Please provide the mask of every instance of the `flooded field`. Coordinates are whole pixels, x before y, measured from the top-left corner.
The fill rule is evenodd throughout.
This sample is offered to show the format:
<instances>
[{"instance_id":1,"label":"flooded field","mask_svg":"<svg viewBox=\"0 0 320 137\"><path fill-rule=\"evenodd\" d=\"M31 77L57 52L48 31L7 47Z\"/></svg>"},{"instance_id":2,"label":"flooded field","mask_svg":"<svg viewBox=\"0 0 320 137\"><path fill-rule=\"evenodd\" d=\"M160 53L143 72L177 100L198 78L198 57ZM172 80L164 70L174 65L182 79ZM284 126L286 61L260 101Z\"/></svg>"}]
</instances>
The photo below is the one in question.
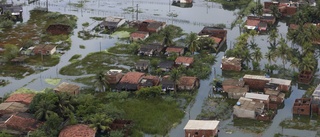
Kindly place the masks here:
<instances>
[{"instance_id":1,"label":"flooded field","mask_svg":"<svg viewBox=\"0 0 320 137\"><path fill-rule=\"evenodd\" d=\"M238 26L230 30L231 23L235 20L236 16L233 11L226 10L222 8L221 4L214 3L201 0L196 0L191 7L184 8L171 5L172 1L168 0L155 1L153 0L90 0L86 1L74 0L51 0L48 4L48 10L54 12L60 12L64 14L76 15L78 18L77 27L74 31L71 37L72 45L69 51L61 56L59 64L42 72L31 75L19 80L8 77L0 77L2 79L8 80L12 83L0 88L0 95L14 91L21 87L25 87L31 89L40 91L47 87L54 87L54 85L46 84L45 79L50 78L59 78L63 81L73 83L71 80L82 76L65 76L59 74L59 70L70 63L68 60L73 56L81 53L81 57L85 57L89 53L107 49L115 45L118 40L117 37L110 37L107 35L102 35L102 37L85 40L81 39L77 35L79 31L83 30L82 24L88 22L92 25L87 28L93 28L96 21L89 18L92 17L99 17L116 16L123 17L130 21L136 19L141 20L152 19L161 21L181 27L187 33L193 32L197 33L205 26L217 24L225 24L228 30L227 39L227 48L232 48L236 38L240 35ZM289 98L286 99L284 108L278 110L278 113L269 127L261 134L256 134L244 131L232 126L232 118L221 122L219 128L220 128L219 137L257 137L255 136L271 137L278 133L290 136L306 136L311 137L316 136L316 131L311 131L287 129L282 130L279 125L281 121L292 118L291 108L295 99L302 97L306 89L302 89L296 83L292 87L292 92ZM195 119L201 111L203 102L208 96L211 89L210 83L216 76L222 76L222 72L220 68L221 59L224 55L224 51L217 53L217 63L212 66L212 72L208 79L201 81L200 87L194 104L187 108L186 114L179 125L169 132L169 136L176 137L180 137L184 136L184 127L189 119ZM26 4L23 7L23 20L26 21L29 19L30 15L29 11L37 7L47 8L44 0L30 4L26 1L19 1ZM266 46L270 45L267 41L269 35L255 36L255 40L260 48L263 54L268 50ZM284 22L279 22L278 25L279 34L285 37L287 32L288 26ZM131 13L127 11L129 7L137 8L140 12L138 13ZM261 62L262 69L267 60L263 59ZM170 13L178 15L176 17L168 16ZM82 49L80 45L86 46ZM282 62L277 59L277 63ZM233 131L232 133L226 131Z\"/></svg>"}]
</instances>

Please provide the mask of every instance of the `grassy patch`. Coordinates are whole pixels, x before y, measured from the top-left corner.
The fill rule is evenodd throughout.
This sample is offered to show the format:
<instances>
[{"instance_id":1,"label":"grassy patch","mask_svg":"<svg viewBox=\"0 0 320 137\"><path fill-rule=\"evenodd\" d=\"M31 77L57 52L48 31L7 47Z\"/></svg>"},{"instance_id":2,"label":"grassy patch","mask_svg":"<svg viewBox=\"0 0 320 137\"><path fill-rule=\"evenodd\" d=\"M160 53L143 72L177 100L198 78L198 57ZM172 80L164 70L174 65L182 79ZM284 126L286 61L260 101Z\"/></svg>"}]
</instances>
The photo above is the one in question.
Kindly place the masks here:
<instances>
[{"instance_id":1,"label":"grassy patch","mask_svg":"<svg viewBox=\"0 0 320 137\"><path fill-rule=\"evenodd\" d=\"M124 38L129 38L130 36L130 32L126 31L118 31L114 32L111 36L113 37Z\"/></svg>"},{"instance_id":2,"label":"grassy patch","mask_svg":"<svg viewBox=\"0 0 320 137\"><path fill-rule=\"evenodd\" d=\"M92 19L96 21L102 21L106 19L105 17L90 17L90 19Z\"/></svg>"},{"instance_id":3,"label":"grassy patch","mask_svg":"<svg viewBox=\"0 0 320 137\"><path fill-rule=\"evenodd\" d=\"M65 66L60 70L60 74L67 75L72 75L74 76L88 74L96 74L103 70L116 69L128 70L120 65L127 65L132 66L134 62L133 61L130 56L120 56L112 54L105 52L97 52L88 55L80 61L74 62L66 66Z\"/></svg>"},{"instance_id":4,"label":"grassy patch","mask_svg":"<svg viewBox=\"0 0 320 137\"><path fill-rule=\"evenodd\" d=\"M261 133L269 126L271 122L255 120L254 119L240 118L234 118L233 120L234 126L235 126L243 130L244 130L255 133Z\"/></svg>"},{"instance_id":5,"label":"grassy patch","mask_svg":"<svg viewBox=\"0 0 320 137\"><path fill-rule=\"evenodd\" d=\"M58 64L60 60L60 56L62 55L59 54L55 54L51 55L47 55L43 56L39 55L31 56L25 61L28 62L29 65L41 65L45 67L50 67L54 66Z\"/></svg>"},{"instance_id":6,"label":"grassy patch","mask_svg":"<svg viewBox=\"0 0 320 137\"><path fill-rule=\"evenodd\" d=\"M76 54L72 56L69 60L69 62L74 62L78 60L82 55L80 54Z\"/></svg>"},{"instance_id":7,"label":"grassy patch","mask_svg":"<svg viewBox=\"0 0 320 137\"><path fill-rule=\"evenodd\" d=\"M314 120L311 120L309 116L296 116L294 115L293 119L287 119L281 122L280 125L281 127L286 128L294 129L305 130L317 130L320 125L320 122L319 124L318 119Z\"/></svg>"},{"instance_id":8,"label":"grassy patch","mask_svg":"<svg viewBox=\"0 0 320 137\"><path fill-rule=\"evenodd\" d=\"M60 83L61 79L59 78L53 78L49 79L45 79L45 82L52 85L58 85Z\"/></svg>"},{"instance_id":9,"label":"grassy patch","mask_svg":"<svg viewBox=\"0 0 320 137\"><path fill-rule=\"evenodd\" d=\"M20 88L18 89L11 94L20 93L38 93L39 91L34 90L26 88Z\"/></svg>"},{"instance_id":10,"label":"grassy patch","mask_svg":"<svg viewBox=\"0 0 320 137\"><path fill-rule=\"evenodd\" d=\"M233 104L229 104L225 99L212 98L207 98L204 104L203 104L201 113L197 116L197 119L204 120L224 120L230 118L230 117L232 113L232 108Z\"/></svg>"},{"instance_id":11,"label":"grassy patch","mask_svg":"<svg viewBox=\"0 0 320 137\"><path fill-rule=\"evenodd\" d=\"M19 79L24 78L22 77L28 76L34 73L35 71L31 68L27 66L25 66L10 64L9 63L5 65L0 65L0 76L7 77L13 77Z\"/></svg>"},{"instance_id":12,"label":"grassy patch","mask_svg":"<svg viewBox=\"0 0 320 137\"><path fill-rule=\"evenodd\" d=\"M151 98L153 99L144 100L132 99L121 102L117 102L113 103L119 108L121 108L126 112L125 114L125 118L127 119L131 119L133 120L135 124L134 128L145 133L150 134L166 135L171 128L175 125L180 122L180 119L184 116L184 112L182 110L178 109L177 110L177 106L176 102L172 101L166 101L160 98Z\"/></svg>"},{"instance_id":13,"label":"grassy patch","mask_svg":"<svg viewBox=\"0 0 320 137\"><path fill-rule=\"evenodd\" d=\"M87 77L83 77L74 79L75 82L83 84L88 86L92 86L93 82L94 82L95 76L91 76Z\"/></svg>"},{"instance_id":14,"label":"grassy patch","mask_svg":"<svg viewBox=\"0 0 320 137\"><path fill-rule=\"evenodd\" d=\"M131 54L131 55L136 53L139 47L140 46L135 43L129 44L116 43L116 45L108 49L107 51L111 53L118 54Z\"/></svg>"}]
</instances>

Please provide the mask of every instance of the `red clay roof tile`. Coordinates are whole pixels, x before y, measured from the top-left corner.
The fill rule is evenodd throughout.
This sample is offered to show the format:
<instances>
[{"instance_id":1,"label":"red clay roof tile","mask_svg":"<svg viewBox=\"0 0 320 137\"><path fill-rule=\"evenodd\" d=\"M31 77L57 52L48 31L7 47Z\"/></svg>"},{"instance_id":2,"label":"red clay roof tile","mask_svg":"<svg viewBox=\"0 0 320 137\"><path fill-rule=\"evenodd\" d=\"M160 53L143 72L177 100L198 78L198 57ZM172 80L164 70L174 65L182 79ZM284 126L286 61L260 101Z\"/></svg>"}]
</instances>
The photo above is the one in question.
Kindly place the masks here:
<instances>
[{"instance_id":1,"label":"red clay roof tile","mask_svg":"<svg viewBox=\"0 0 320 137\"><path fill-rule=\"evenodd\" d=\"M192 64L194 60L193 57L184 57L180 56L176 58L175 63L179 64L183 63Z\"/></svg>"},{"instance_id":2,"label":"red clay roof tile","mask_svg":"<svg viewBox=\"0 0 320 137\"><path fill-rule=\"evenodd\" d=\"M14 94L11 94L10 97L5 100L5 102L20 102L28 105L32 102L33 98L35 95L36 94L22 93L18 93Z\"/></svg>"},{"instance_id":3,"label":"red clay roof tile","mask_svg":"<svg viewBox=\"0 0 320 137\"><path fill-rule=\"evenodd\" d=\"M145 76L145 73L137 72L129 72L125 74L120 81L120 83L127 83L134 84L138 84L140 79L144 74Z\"/></svg>"},{"instance_id":4,"label":"red clay roof tile","mask_svg":"<svg viewBox=\"0 0 320 137\"><path fill-rule=\"evenodd\" d=\"M76 124L78 125L74 125L68 126L63 129L62 130L59 135L59 137L95 137L96 130L95 130L91 128L87 125L81 124Z\"/></svg>"}]
</instances>

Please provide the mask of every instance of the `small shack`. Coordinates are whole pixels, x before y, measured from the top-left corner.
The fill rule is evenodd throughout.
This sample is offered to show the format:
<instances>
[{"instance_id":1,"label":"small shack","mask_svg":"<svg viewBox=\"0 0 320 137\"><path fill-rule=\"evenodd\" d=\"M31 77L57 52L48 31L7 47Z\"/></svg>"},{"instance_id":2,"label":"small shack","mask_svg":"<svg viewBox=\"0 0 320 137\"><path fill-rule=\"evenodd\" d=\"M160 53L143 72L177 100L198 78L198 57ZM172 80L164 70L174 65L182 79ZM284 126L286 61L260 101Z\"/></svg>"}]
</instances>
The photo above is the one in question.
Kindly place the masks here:
<instances>
[{"instance_id":1,"label":"small shack","mask_svg":"<svg viewBox=\"0 0 320 137\"><path fill-rule=\"evenodd\" d=\"M242 60L240 58L230 57L226 58L228 57L223 57L222 60L221 69L224 70L230 70L237 71L241 71L242 68L241 63L242 65Z\"/></svg>"},{"instance_id":2,"label":"small shack","mask_svg":"<svg viewBox=\"0 0 320 137\"><path fill-rule=\"evenodd\" d=\"M239 99L240 97L244 97L245 95L249 90L249 89L248 85L243 86L245 87L241 87L231 88L224 91L228 93L228 98L235 99Z\"/></svg>"},{"instance_id":3,"label":"small shack","mask_svg":"<svg viewBox=\"0 0 320 137\"><path fill-rule=\"evenodd\" d=\"M184 126L185 133L185 137L212 137L217 135L218 134L218 130L217 128L220 121L212 120L189 120L185 127Z\"/></svg>"},{"instance_id":4,"label":"small shack","mask_svg":"<svg viewBox=\"0 0 320 137\"><path fill-rule=\"evenodd\" d=\"M184 76L180 77L177 83L177 86L179 90L192 90L196 89L200 86L200 82L198 78L196 77L187 76Z\"/></svg>"},{"instance_id":5,"label":"small shack","mask_svg":"<svg viewBox=\"0 0 320 137\"><path fill-rule=\"evenodd\" d=\"M222 87L224 91L228 90L229 89L241 87L244 87L245 83L243 80L231 79L225 79L222 83Z\"/></svg>"},{"instance_id":6,"label":"small shack","mask_svg":"<svg viewBox=\"0 0 320 137\"><path fill-rule=\"evenodd\" d=\"M296 99L293 106L292 111L293 114L300 115L310 115L311 105L311 98L299 98L301 99Z\"/></svg>"},{"instance_id":7,"label":"small shack","mask_svg":"<svg viewBox=\"0 0 320 137\"><path fill-rule=\"evenodd\" d=\"M70 93L72 95L78 95L80 92L80 86L74 84L66 83L68 82L64 82L62 83L55 88L54 87L54 92L56 93L67 92L65 93Z\"/></svg>"},{"instance_id":8,"label":"small shack","mask_svg":"<svg viewBox=\"0 0 320 137\"><path fill-rule=\"evenodd\" d=\"M286 92L290 91L291 85L291 80L282 79L276 78L271 78L269 83L276 84L278 85L278 90L282 91L286 91Z\"/></svg>"}]
</instances>

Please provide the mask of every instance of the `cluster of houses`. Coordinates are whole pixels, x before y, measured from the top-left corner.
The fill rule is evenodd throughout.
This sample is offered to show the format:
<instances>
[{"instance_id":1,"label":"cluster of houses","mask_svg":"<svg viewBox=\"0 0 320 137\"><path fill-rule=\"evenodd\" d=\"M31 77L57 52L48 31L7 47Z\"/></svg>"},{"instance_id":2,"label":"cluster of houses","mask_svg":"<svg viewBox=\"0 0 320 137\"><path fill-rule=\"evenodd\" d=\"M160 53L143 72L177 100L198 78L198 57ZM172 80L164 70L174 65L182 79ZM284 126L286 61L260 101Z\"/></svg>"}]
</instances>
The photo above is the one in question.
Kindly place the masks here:
<instances>
[{"instance_id":1,"label":"cluster of houses","mask_svg":"<svg viewBox=\"0 0 320 137\"><path fill-rule=\"evenodd\" d=\"M313 92L311 97L307 97L296 99L293 106L292 111L293 114L296 115L304 115L308 116L314 114L320 114L320 83L315 89Z\"/></svg>"},{"instance_id":2,"label":"cluster of houses","mask_svg":"<svg viewBox=\"0 0 320 137\"><path fill-rule=\"evenodd\" d=\"M23 136L32 134L32 131L34 131L41 126L44 122L37 120L32 114L28 113L29 106L33 99L35 95L34 93L13 93L5 100L0 104L0 129L5 131L10 134L17 136ZM96 130L84 124L77 124L75 125L70 125L63 128L60 133L58 137L84 136L95 137ZM58 94L64 92L68 93L72 95L78 95L80 92L80 87L77 85L64 82L54 88L54 92ZM131 124L131 121L125 120L120 120L116 119L110 126L111 130L124 129L125 135L129 131L125 127Z\"/></svg>"},{"instance_id":3,"label":"cluster of houses","mask_svg":"<svg viewBox=\"0 0 320 137\"><path fill-rule=\"evenodd\" d=\"M238 99L237 104L233 108L233 112L234 116L242 118L246 118L264 120L271 120L273 117L267 114L268 110L277 110L278 106L282 104L285 98L285 93L290 92L291 84L291 80L288 80L276 78L270 78L265 76L259 75L245 75L241 80L235 79L225 79L222 83L223 92L227 93L228 98L234 99ZM260 93L258 92L251 92L254 91L264 91Z\"/></svg>"},{"instance_id":4,"label":"cluster of houses","mask_svg":"<svg viewBox=\"0 0 320 137\"><path fill-rule=\"evenodd\" d=\"M264 2L263 11L263 15L261 16L247 16L247 18L245 24L245 28L249 30L256 30L260 32L264 32L267 31L269 25L273 25L274 24L276 19L275 18L272 14L273 10L272 12L271 7L276 7L281 15L281 16L288 17L293 15L296 13L299 6L304 4L308 4L315 7L316 3L314 0L304 1L292 1L284 0L286 1L280 0L282 1L278 0L280 1Z\"/></svg>"}]
</instances>

